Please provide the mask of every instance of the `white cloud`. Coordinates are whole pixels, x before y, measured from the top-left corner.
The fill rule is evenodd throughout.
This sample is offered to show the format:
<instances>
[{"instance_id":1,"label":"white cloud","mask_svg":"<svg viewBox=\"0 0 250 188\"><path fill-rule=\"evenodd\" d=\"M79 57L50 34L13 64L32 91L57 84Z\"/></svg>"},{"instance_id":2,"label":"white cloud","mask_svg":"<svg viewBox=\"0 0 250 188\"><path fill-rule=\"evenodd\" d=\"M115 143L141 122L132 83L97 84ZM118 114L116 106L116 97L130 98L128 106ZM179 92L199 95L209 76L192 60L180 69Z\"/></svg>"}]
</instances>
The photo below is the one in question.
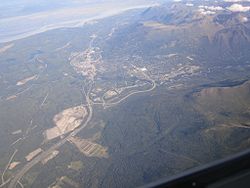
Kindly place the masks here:
<instances>
[{"instance_id":1,"label":"white cloud","mask_svg":"<svg viewBox=\"0 0 250 188\"><path fill-rule=\"evenodd\" d=\"M250 0L224 0L224 2L229 2L233 3L242 2L250 2Z\"/></svg>"},{"instance_id":2,"label":"white cloud","mask_svg":"<svg viewBox=\"0 0 250 188\"><path fill-rule=\"evenodd\" d=\"M201 7L198 11L203 15L212 15L216 13L216 12L208 10L206 10L202 8Z\"/></svg>"},{"instance_id":3,"label":"white cloud","mask_svg":"<svg viewBox=\"0 0 250 188\"><path fill-rule=\"evenodd\" d=\"M198 11L203 15L212 15L216 13L216 11L220 11L224 10L224 8L219 6L208 6L200 5Z\"/></svg>"},{"instance_id":4,"label":"white cloud","mask_svg":"<svg viewBox=\"0 0 250 188\"><path fill-rule=\"evenodd\" d=\"M228 6L227 9L233 12L245 12L250 11L250 6L243 6L240 4L234 3L236 4L232 4L229 8Z\"/></svg>"},{"instance_id":5,"label":"white cloud","mask_svg":"<svg viewBox=\"0 0 250 188\"><path fill-rule=\"evenodd\" d=\"M207 8L210 10L215 11L220 11L225 9L219 6L211 6Z\"/></svg>"},{"instance_id":6,"label":"white cloud","mask_svg":"<svg viewBox=\"0 0 250 188\"><path fill-rule=\"evenodd\" d=\"M219 6L208 6L200 5L199 8L200 8L211 11L219 11L224 10L224 8Z\"/></svg>"}]
</instances>

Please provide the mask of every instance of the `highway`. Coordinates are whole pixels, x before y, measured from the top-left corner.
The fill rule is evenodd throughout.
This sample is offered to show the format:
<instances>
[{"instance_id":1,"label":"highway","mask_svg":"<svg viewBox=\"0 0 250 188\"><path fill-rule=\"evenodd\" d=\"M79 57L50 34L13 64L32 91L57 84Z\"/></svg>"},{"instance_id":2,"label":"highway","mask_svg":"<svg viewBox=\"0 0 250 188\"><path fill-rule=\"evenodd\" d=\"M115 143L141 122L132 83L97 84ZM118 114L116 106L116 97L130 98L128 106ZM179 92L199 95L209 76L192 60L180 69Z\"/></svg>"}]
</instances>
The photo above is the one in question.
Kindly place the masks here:
<instances>
[{"instance_id":1,"label":"highway","mask_svg":"<svg viewBox=\"0 0 250 188\"><path fill-rule=\"evenodd\" d=\"M86 127L92 118L93 112L92 102L89 97L91 89L88 89L90 90L86 93L84 93L86 98L87 105L84 106L88 107L88 109L89 113L87 118L83 125L80 127L71 132L69 135L62 139L58 142L52 146L47 150L46 150L36 157L31 161L24 166L11 180L9 185L8 188L16 188L16 186L18 183L22 178L33 166L37 164L41 161L48 157L48 155L52 154L52 152L60 147L67 142L67 141L70 137L74 136L79 133L82 129ZM135 94L149 92L155 89L156 85L155 81L147 76L148 75L144 75L151 81L152 85L152 87L146 90L140 91L136 91L132 93L131 93L118 101L113 103L110 103L106 104L108 108L109 107L119 104L121 102L126 99L130 96Z\"/></svg>"},{"instance_id":2,"label":"highway","mask_svg":"<svg viewBox=\"0 0 250 188\"><path fill-rule=\"evenodd\" d=\"M40 155L37 156L32 160L23 166L23 168L14 175L13 176L9 184L8 188L16 188L17 185L25 174L34 166L46 158L51 154L57 149L67 142L69 138L74 136L78 134L82 129L86 127L92 118L93 112L93 105L96 104L92 102L90 98L90 94L92 89L93 79L92 81L91 79L92 83L87 93L86 93L84 89L83 90L83 95L85 95L86 100L86 104L82 106L87 107L89 112L86 120L83 125L73 131L67 136L56 143L48 149L43 151ZM155 89L156 85L155 80L152 79L146 74L135 66L133 65L135 69L136 69L142 73L145 78L151 82L152 86L151 88L145 90L137 91L133 92L129 94L117 101L112 103L105 103L107 104L100 103L104 105L104 109L118 104L120 103L132 95L136 94L141 93L149 92ZM94 41L96 37L94 34L91 41L90 42L89 49L92 49L92 46Z\"/></svg>"},{"instance_id":3,"label":"highway","mask_svg":"<svg viewBox=\"0 0 250 188\"><path fill-rule=\"evenodd\" d=\"M86 127L92 118L93 112L92 104L89 97L90 90L86 95L86 100L89 113L87 118L83 125L73 131L67 136L52 146L47 150L46 150L24 166L13 178L10 182L8 188L16 188L16 186L23 176L35 165L39 163L39 162L43 160L55 150L62 146L62 145L66 143L69 138L76 135L78 133L84 128Z\"/></svg>"},{"instance_id":4,"label":"highway","mask_svg":"<svg viewBox=\"0 0 250 188\"><path fill-rule=\"evenodd\" d=\"M149 76L139 69L134 65L133 66L133 67L142 73L144 77L148 79L151 82L152 86L152 87L146 90L136 91L129 94L119 100L115 102L107 103L105 103L104 109L110 107L114 105L116 105L120 103L129 97L136 94L141 93L149 92L155 89L156 85L155 80L154 80L151 78Z\"/></svg>"},{"instance_id":5,"label":"highway","mask_svg":"<svg viewBox=\"0 0 250 188\"><path fill-rule=\"evenodd\" d=\"M155 89L156 85L155 81L152 81L152 87L146 90L136 91L131 93L127 95L121 99L115 102L107 103L106 102L104 108L106 108L110 107L114 105L116 105L120 103L129 97L136 94L141 93L149 92Z\"/></svg>"},{"instance_id":6,"label":"highway","mask_svg":"<svg viewBox=\"0 0 250 188\"><path fill-rule=\"evenodd\" d=\"M87 93L85 93L84 89L83 89L86 100L86 105L83 105L83 106L88 108L89 113L87 118L83 125L80 127L71 132L69 135L64 138L63 138L48 149L43 151L40 155L37 156L32 160L25 165L24 165L22 169L15 174L11 180L9 185L8 188L16 188L16 187L18 183L22 178L33 166L37 164L41 161L48 157L48 155L52 154L54 150L58 149L60 147L67 142L67 141L70 137L74 136L79 133L82 129L86 127L92 118L93 112L92 102L89 97L90 93L92 89L92 87L91 85ZM91 39L88 50L89 48L91 51L93 43L97 36L92 34Z\"/></svg>"}]
</instances>

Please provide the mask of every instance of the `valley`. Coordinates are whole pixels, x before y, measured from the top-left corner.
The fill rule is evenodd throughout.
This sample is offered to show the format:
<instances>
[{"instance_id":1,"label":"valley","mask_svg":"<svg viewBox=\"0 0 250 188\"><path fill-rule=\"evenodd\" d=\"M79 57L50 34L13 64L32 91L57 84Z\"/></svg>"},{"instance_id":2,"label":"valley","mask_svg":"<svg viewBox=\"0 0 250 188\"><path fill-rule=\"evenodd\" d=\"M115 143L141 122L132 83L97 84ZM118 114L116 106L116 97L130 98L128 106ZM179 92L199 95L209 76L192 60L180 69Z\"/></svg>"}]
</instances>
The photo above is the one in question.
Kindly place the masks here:
<instances>
[{"instance_id":1,"label":"valley","mask_svg":"<svg viewBox=\"0 0 250 188\"><path fill-rule=\"evenodd\" d=\"M79 27L58 28L9 42L0 43L0 157L1 187L15 188L20 187L124 187L142 186L160 179L179 174L188 169L203 165L234 154L249 148L250 128L250 81L250 44L250 15L249 11L239 12L231 11L231 2L213 1L167 2L157 6L133 8L111 16L95 19Z\"/></svg>"}]
</instances>

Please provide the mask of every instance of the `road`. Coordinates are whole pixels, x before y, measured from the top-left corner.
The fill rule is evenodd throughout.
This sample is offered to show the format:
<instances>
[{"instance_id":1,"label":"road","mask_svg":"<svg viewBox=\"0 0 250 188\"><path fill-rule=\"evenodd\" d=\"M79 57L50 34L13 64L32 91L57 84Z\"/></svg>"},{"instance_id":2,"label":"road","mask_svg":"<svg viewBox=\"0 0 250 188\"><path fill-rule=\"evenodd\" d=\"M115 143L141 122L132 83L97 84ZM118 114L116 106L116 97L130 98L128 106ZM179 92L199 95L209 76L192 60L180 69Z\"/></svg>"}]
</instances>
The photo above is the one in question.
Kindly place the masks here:
<instances>
[{"instance_id":1,"label":"road","mask_svg":"<svg viewBox=\"0 0 250 188\"><path fill-rule=\"evenodd\" d=\"M83 125L80 127L71 132L69 135L64 138L63 138L58 142L52 146L48 149L44 151L39 155L29 162L19 171L14 176L11 180L9 185L8 188L16 188L17 185L22 178L33 166L37 164L41 161L48 157L48 155L52 154L54 150L58 149L60 147L67 142L67 141L70 137L74 136L80 132L83 128L85 128L92 118L93 112L92 101L91 101L89 96L92 89L91 90L92 87L91 86L87 93L84 92L84 93L86 100L86 105L82 105L88 108L89 113L87 118ZM90 42L89 47L88 49L92 49L93 43L97 36L96 35L92 35L91 38L92 38Z\"/></svg>"},{"instance_id":2,"label":"road","mask_svg":"<svg viewBox=\"0 0 250 188\"><path fill-rule=\"evenodd\" d=\"M132 95L136 94L141 93L149 92L155 89L156 85L155 80L154 80L151 78L149 76L139 69L134 65L133 66L133 67L142 73L144 77L148 79L151 82L152 86L150 89L140 91L136 91L129 94L121 99L117 101L112 103L113 102L109 103L105 103L104 109L105 108L106 108L110 107L114 105L116 105L120 103Z\"/></svg>"},{"instance_id":3,"label":"road","mask_svg":"<svg viewBox=\"0 0 250 188\"><path fill-rule=\"evenodd\" d=\"M107 108L110 107L114 105L116 105L120 103L132 95L139 94L137 93L142 93L149 92L155 89L156 85L155 81L152 82L152 87L150 89L138 91L133 92L127 95L121 99L115 102L107 103L105 103L105 107L103 108Z\"/></svg>"},{"instance_id":4,"label":"road","mask_svg":"<svg viewBox=\"0 0 250 188\"><path fill-rule=\"evenodd\" d=\"M88 107L89 114L85 122L82 126L78 128L73 131L67 136L52 146L47 150L46 150L24 166L14 177L10 182L8 188L16 188L16 186L21 179L33 166L37 164L41 161L48 157L52 152L60 147L67 142L67 141L70 137L74 136L80 132L83 128L85 128L92 118L93 112L92 102L89 97L89 96L91 89L90 89L87 94L85 93L86 100L87 104L86 107ZM112 106L118 104L130 96L139 93L143 93L153 91L151 90L155 89L156 85L155 81L151 79L148 77L149 79L152 83L152 87L149 89L141 91L138 91L131 93L118 101L113 103L112 103L107 104Z\"/></svg>"},{"instance_id":5,"label":"road","mask_svg":"<svg viewBox=\"0 0 250 188\"><path fill-rule=\"evenodd\" d=\"M52 146L47 150L46 150L24 166L14 177L10 182L8 188L16 188L16 186L21 179L33 166L37 164L41 161L43 160L55 150L59 148L61 146L66 143L69 138L76 135L78 133L84 128L85 128L92 118L93 112L92 104L90 99L89 96L90 90L86 95L86 100L89 113L89 114L86 120L82 126L77 129L76 129L69 134L69 135L58 142Z\"/></svg>"},{"instance_id":6,"label":"road","mask_svg":"<svg viewBox=\"0 0 250 188\"><path fill-rule=\"evenodd\" d=\"M83 105L88 108L89 113L87 118L83 125L73 131L67 136L56 143L48 149L43 151L43 152L25 165L24 165L22 169L15 174L11 180L9 185L8 188L16 188L17 185L25 174L34 166L46 158L51 154L53 153L53 151L57 149L67 142L69 138L74 136L79 133L82 129L86 127L92 118L93 112L93 104L90 98L90 93L92 89L91 85L86 94L84 90L85 89L83 89L86 100L86 105ZM140 72L151 82L152 86L152 87L146 90L138 91L133 92L124 97L117 101L112 103L105 104L105 107L110 107L114 105L116 105L123 101L132 95L136 94L141 93L149 92L155 89L156 85L155 80L152 79L142 71ZM96 37L94 34L91 41L90 42L89 49L92 49L92 46L94 41ZM134 68L135 68L140 71L135 65ZM92 83L93 85L93 79L92 81L91 79Z\"/></svg>"}]
</instances>

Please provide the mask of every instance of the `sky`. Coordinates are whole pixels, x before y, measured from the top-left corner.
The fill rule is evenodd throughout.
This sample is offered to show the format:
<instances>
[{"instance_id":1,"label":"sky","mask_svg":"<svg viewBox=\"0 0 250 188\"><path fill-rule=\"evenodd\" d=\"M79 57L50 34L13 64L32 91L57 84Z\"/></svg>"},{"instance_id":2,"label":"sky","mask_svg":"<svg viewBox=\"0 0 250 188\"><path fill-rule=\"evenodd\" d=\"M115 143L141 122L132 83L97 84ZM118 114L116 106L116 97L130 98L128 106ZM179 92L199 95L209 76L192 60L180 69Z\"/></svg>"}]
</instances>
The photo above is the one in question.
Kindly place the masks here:
<instances>
[{"instance_id":1,"label":"sky","mask_svg":"<svg viewBox=\"0 0 250 188\"><path fill-rule=\"evenodd\" d=\"M79 27L91 20L98 19L117 14L123 11L135 8L154 6L169 1L181 2L185 3L187 0L7 0L3 0L0 4L0 43L4 43L23 38L43 32L54 29L66 27ZM231 4L228 5L227 10L234 12L246 12L250 11L250 6L243 3L250 2L250 0L220 0ZM211 10L203 12L204 13L212 13ZM188 0L189 4L190 6L193 0ZM196 0L200 2L206 2L206 0Z\"/></svg>"},{"instance_id":2,"label":"sky","mask_svg":"<svg viewBox=\"0 0 250 188\"><path fill-rule=\"evenodd\" d=\"M94 0L25 0L9 0L0 3L0 43L10 42L14 40L23 38L39 33L47 31L53 29L65 27L75 27L83 25L84 23L93 19L96 19L116 14L121 12L127 10L135 8L152 6L165 0L95 0Z\"/></svg>"}]
</instances>

